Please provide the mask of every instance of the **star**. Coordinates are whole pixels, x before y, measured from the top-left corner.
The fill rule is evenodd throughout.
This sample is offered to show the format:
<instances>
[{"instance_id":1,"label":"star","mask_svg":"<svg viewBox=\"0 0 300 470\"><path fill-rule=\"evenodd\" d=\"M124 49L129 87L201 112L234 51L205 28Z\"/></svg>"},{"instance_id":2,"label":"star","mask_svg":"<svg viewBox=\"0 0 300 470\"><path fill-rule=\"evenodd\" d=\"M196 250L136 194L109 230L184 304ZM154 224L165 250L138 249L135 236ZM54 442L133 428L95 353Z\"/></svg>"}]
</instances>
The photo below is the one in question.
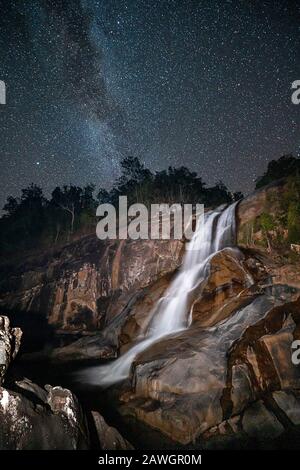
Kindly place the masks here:
<instances>
[{"instance_id":1,"label":"star","mask_svg":"<svg viewBox=\"0 0 300 470\"><path fill-rule=\"evenodd\" d=\"M0 204L2 208L7 195L18 196L20 190L33 182L41 186L48 196L55 187L71 183L82 186L93 181L98 187L111 188L120 173L120 162L126 155L138 156L152 172L184 165L198 173L209 186L222 179L230 190L247 193L253 190L255 179L264 172L269 161L289 152L299 153L299 109L290 102L290 84L299 78L299 5L295 2L275 2L271 9L267 0L252 3L215 0L208 2L185 2L181 0L118 2L113 0L89 2L53 0L49 2L3 2L0 21L0 79L5 82L9 91L7 104L0 109L0 156L1 160L0 189Z\"/></svg>"}]
</instances>

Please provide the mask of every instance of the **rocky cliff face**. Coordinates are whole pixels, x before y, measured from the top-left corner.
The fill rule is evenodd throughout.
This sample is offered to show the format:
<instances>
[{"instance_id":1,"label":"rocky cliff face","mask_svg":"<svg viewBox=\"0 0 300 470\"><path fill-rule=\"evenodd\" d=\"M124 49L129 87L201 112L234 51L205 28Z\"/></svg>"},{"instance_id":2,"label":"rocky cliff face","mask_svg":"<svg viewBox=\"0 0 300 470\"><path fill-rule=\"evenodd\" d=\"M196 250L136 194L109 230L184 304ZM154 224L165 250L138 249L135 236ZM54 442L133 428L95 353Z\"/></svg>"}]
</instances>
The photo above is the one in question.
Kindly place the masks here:
<instances>
[{"instance_id":1,"label":"rocky cliff face","mask_svg":"<svg viewBox=\"0 0 300 470\"><path fill-rule=\"evenodd\" d=\"M0 282L0 307L9 312L18 312L31 315L39 315L57 330L74 331L89 331L98 330L102 328L113 319L116 313L120 312L136 292L165 274L174 270L180 263L183 245L182 241L147 241L142 242L129 240L110 242L101 242L94 236L89 236L50 254L28 258L13 264L6 263L0 267L4 275Z\"/></svg>"},{"instance_id":2,"label":"rocky cliff face","mask_svg":"<svg viewBox=\"0 0 300 470\"><path fill-rule=\"evenodd\" d=\"M258 190L251 194L247 197L242 200L239 204L237 215L239 226L240 234L243 226L250 222L254 220L264 212L267 210L276 212L276 202L273 197L274 195L281 198L286 190L286 180L282 179L269 184L269 185Z\"/></svg>"},{"instance_id":3,"label":"rocky cliff face","mask_svg":"<svg viewBox=\"0 0 300 470\"><path fill-rule=\"evenodd\" d=\"M270 195L282 196L286 184L282 181L259 191L242 201L237 208L238 246L216 253L210 262L209 273L199 289L192 292L192 323L189 329L161 340L137 356L133 364L129 380L112 389L122 421L154 429L177 445L206 448L278 446L296 439L300 431L300 367L292 363L292 342L300 336L300 278L298 264L283 261L277 253L269 253L266 247L245 242L245 229L265 211L276 211L276 204ZM94 360L117 357L129 348L149 323L151 310L170 284L182 259L183 241L130 241L102 243L91 237L87 237L49 256L25 261L13 269L7 266L7 278L0 286L1 304L5 309L38 314L46 318L49 324L66 331L93 331L92 335L85 336L66 347L54 349L51 353L52 361Z\"/></svg>"},{"instance_id":4,"label":"rocky cliff face","mask_svg":"<svg viewBox=\"0 0 300 470\"><path fill-rule=\"evenodd\" d=\"M156 240L138 241L130 240L102 242L94 236L87 236L65 247L35 256L27 255L23 260L1 263L0 296L0 307L6 311L40 316L56 330L73 331L90 331L103 329L128 303L137 292L151 285L166 274L171 273L180 265L184 249L183 241ZM269 195L274 193L281 194L284 190L284 181L271 185L267 189L258 191L241 202L238 207L237 214L240 234L245 226L260 215L266 208Z\"/></svg>"},{"instance_id":5,"label":"rocky cliff face","mask_svg":"<svg viewBox=\"0 0 300 470\"><path fill-rule=\"evenodd\" d=\"M89 332L104 329L120 311L124 309L136 294L174 270L180 265L184 249L184 241L153 240L127 240L102 242L94 236L87 236L69 245L45 254L26 257L20 261L1 263L0 296L0 306L4 311L39 316L55 329L67 332ZM248 197L239 204L237 211L237 218L239 225L239 234L241 234L245 226L260 215L266 208L269 195L275 193L280 194L284 189L284 182L279 182Z\"/></svg>"}]
</instances>

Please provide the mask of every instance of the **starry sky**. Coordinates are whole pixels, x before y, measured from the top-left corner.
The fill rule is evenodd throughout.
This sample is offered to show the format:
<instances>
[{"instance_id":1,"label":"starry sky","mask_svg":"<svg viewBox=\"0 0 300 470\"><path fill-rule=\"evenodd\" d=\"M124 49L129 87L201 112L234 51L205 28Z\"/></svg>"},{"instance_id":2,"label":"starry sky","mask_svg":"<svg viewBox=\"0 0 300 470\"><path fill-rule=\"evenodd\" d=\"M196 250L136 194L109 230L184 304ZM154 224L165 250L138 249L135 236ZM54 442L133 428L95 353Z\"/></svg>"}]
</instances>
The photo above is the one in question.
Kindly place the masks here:
<instances>
[{"instance_id":1,"label":"starry sky","mask_svg":"<svg viewBox=\"0 0 300 470\"><path fill-rule=\"evenodd\" d=\"M18 196L20 189L33 182L42 186L47 195L56 185L69 184L83 185L90 182L109 189L120 172L120 160L127 155L138 156L152 171L183 165L198 172L209 185L222 179L231 190L252 191L256 177L264 173L268 161L287 153L300 154L300 107L291 103L291 83L300 78L300 5L298 1L278 0L64 0L0 0L0 79L5 81L7 89L7 105L0 105L0 203L1 207L8 195Z\"/></svg>"}]
</instances>

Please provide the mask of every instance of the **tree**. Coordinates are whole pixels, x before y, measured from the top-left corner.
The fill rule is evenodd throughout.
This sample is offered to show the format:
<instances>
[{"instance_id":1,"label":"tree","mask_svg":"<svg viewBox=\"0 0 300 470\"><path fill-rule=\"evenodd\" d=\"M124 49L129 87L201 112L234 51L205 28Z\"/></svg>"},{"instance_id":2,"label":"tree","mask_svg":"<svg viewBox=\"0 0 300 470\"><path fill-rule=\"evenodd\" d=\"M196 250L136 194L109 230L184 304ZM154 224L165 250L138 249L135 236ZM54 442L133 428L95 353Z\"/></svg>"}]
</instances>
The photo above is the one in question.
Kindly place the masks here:
<instances>
[{"instance_id":1,"label":"tree","mask_svg":"<svg viewBox=\"0 0 300 470\"><path fill-rule=\"evenodd\" d=\"M268 165L267 170L264 175L257 179L256 184L256 189L260 188L272 182L282 178L300 172L300 158L295 158L292 154L288 154L283 156L277 160L272 160Z\"/></svg>"},{"instance_id":2,"label":"tree","mask_svg":"<svg viewBox=\"0 0 300 470\"><path fill-rule=\"evenodd\" d=\"M9 196L8 198L7 196L7 201L4 206L2 210L6 212L5 217L9 217L15 214L19 206L20 202L21 201L11 196Z\"/></svg>"},{"instance_id":3,"label":"tree","mask_svg":"<svg viewBox=\"0 0 300 470\"><path fill-rule=\"evenodd\" d=\"M82 201L82 196L83 190L79 187L71 185L67 186L65 185L62 190L60 187L56 187L52 194L52 203L53 203L62 210L69 214L70 218L70 233L72 234L74 230L74 224L76 215L80 212Z\"/></svg>"},{"instance_id":4,"label":"tree","mask_svg":"<svg viewBox=\"0 0 300 470\"><path fill-rule=\"evenodd\" d=\"M138 158L130 156L123 159L121 163L122 174L117 180L111 190L100 188L95 201L94 195L95 187L92 183L82 188L74 185L67 185L55 188L49 201L44 196L41 188L33 184L22 190L21 196L17 198L9 196L4 207L4 215L1 219L0 242L6 253L18 249L22 250L43 245L46 246L64 240L69 240L72 234L88 230L96 225L95 210L98 203L111 203L118 207L118 199L120 195L127 195L129 204L139 202L148 205L152 203L188 203L193 204L202 203L209 207L214 207L223 203L230 203L233 199L242 196L238 193L232 194L222 182L217 183L214 187L207 188L206 185L196 173L183 166L176 168L170 166L168 169L152 173Z\"/></svg>"},{"instance_id":5,"label":"tree","mask_svg":"<svg viewBox=\"0 0 300 470\"><path fill-rule=\"evenodd\" d=\"M299 243L300 241L300 201L294 201L290 203L288 210L287 220L288 230L288 239L290 243Z\"/></svg>"},{"instance_id":6,"label":"tree","mask_svg":"<svg viewBox=\"0 0 300 470\"><path fill-rule=\"evenodd\" d=\"M90 209L94 210L96 205L96 202L93 196L93 194L95 190L95 185L91 183L90 183L83 188L81 199L81 205L83 209Z\"/></svg>"},{"instance_id":7,"label":"tree","mask_svg":"<svg viewBox=\"0 0 300 470\"><path fill-rule=\"evenodd\" d=\"M119 180L119 184L123 184L131 180L140 183L146 179L151 178L152 174L150 170L145 168L145 166L141 163L137 157L130 156L125 158L121 161L122 174Z\"/></svg>"},{"instance_id":8,"label":"tree","mask_svg":"<svg viewBox=\"0 0 300 470\"><path fill-rule=\"evenodd\" d=\"M3 208L6 213L3 218L5 222L2 229L2 236L5 240L5 245L14 249L17 245L22 248L35 246L36 242L41 236L45 228L46 223L45 210L47 203L42 190L39 186L33 184L22 190L20 198L8 197L7 202Z\"/></svg>"},{"instance_id":9,"label":"tree","mask_svg":"<svg viewBox=\"0 0 300 470\"><path fill-rule=\"evenodd\" d=\"M272 251L272 247L270 234L269 232L275 229L275 225L273 217L268 213L263 213L261 214L260 219L260 224L261 226L267 242L268 250L270 252Z\"/></svg>"},{"instance_id":10,"label":"tree","mask_svg":"<svg viewBox=\"0 0 300 470\"><path fill-rule=\"evenodd\" d=\"M220 180L216 185L206 190L205 199L206 206L215 207L225 203L230 204L233 200L232 196L231 194L224 183Z\"/></svg>"},{"instance_id":11,"label":"tree","mask_svg":"<svg viewBox=\"0 0 300 470\"><path fill-rule=\"evenodd\" d=\"M234 201L238 201L242 199L243 199L244 196L242 192L238 191L233 193L233 197Z\"/></svg>"},{"instance_id":12,"label":"tree","mask_svg":"<svg viewBox=\"0 0 300 470\"><path fill-rule=\"evenodd\" d=\"M112 202L111 193L105 189L101 188L100 189L97 195L97 200L99 204L111 203Z\"/></svg>"}]
</instances>

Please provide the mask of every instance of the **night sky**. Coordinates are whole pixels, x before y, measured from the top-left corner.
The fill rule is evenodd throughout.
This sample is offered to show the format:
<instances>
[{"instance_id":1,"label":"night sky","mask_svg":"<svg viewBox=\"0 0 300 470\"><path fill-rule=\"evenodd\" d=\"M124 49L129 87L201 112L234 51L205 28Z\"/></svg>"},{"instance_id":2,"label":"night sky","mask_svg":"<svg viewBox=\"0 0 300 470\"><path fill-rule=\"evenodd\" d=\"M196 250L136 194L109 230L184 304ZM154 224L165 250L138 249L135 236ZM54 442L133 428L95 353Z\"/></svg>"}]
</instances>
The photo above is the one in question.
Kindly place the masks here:
<instances>
[{"instance_id":1,"label":"night sky","mask_svg":"<svg viewBox=\"0 0 300 470\"><path fill-rule=\"evenodd\" d=\"M211 0L104 0L100 1L58 0L0 1L0 80L5 80L7 88L7 105L0 105L0 203L2 207L7 195L18 195L20 190L33 182L42 186L47 194L57 185L68 184L84 185L89 182L109 188L120 171L120 160L127 155L137 156L152 170L184 165L198 172L209 185L221 179L233 190L252 191L256 177L264 172L268 161L287 153L299 154L300 139L299 126L300 107L291 103L291 83L300 78L300 1Z\"/></svg>"}]
</instances>

